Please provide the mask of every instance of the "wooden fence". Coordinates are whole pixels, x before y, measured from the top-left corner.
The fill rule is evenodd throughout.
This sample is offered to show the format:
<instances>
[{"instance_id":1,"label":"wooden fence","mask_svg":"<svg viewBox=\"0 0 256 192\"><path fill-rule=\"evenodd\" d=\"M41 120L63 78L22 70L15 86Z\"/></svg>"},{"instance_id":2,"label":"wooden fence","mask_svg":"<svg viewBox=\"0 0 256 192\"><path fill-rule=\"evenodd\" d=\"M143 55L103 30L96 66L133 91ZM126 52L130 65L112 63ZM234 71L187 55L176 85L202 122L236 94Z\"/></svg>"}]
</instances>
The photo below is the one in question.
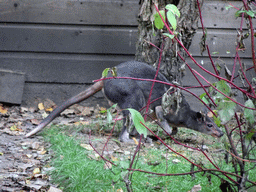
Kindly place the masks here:
<instances>
[{"instance_id":1,"label":"wooden fence","mask_svg":"<svg viewBox=\"0 0 256 192\"><path fill-rule=\"evenodd\" d=\"M137 36L137 17L139 9L138 0L83 0L79 1L71 0L60 0L56 1L48 0L19 0L15 1L3 0L0 4L0 69L6 69L24 73L25 75L25 84L23 94L22 104L27 105L31 105L37 102L39 98L44 99L49 98L58 104L70 97L80 92L92 83L92 80L100 78L103 70L108 67L112 67L123 61L133 60L135 52L135 44ZM234 16L236 10L231 8L227 10L225 8L229 2L219 1L205 1L202 11L205 26L208 30L208 34L207 41L210 47L211 52L219 52L214 56L214 60L220 56L230 69L233 64L233 59L235 52L237 31L236 30L240 25L240 18L236 19ZM203 30L199 29L189 50L200 64L208 69L212 69L206 53L202 56L200 53L199 43ZM252 66L250 47L250 42L247 38L245 42L247 50L244 54L240 54L247 66ZM197 85L197 83L188 71L182 84L186 86ZM84 104L91 104L95 101L100 102L103 96L99 93ZM241 2L232 1L233 6L240 7ZM189 59L187 61L193 68L198 69ZM214 82L214 78L209 79Z\"/></svg>"}]
</instances>

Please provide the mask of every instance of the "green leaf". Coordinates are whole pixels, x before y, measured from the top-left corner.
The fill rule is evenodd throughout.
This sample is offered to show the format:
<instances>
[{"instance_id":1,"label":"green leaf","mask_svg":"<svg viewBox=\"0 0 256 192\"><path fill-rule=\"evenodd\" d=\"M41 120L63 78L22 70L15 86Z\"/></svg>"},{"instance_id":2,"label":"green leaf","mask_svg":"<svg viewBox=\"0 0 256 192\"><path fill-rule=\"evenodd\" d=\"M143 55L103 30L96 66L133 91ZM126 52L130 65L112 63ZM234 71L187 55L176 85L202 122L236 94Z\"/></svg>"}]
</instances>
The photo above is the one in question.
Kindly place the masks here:
<instances>
[{"instance_id":1,"label":"green leaf","mask_svg":"<svg viewBox=\"0 0 256 192\"><path fill-rule=\"evenodd\" d=\"M209 102L207 98L205 97L206 95L206 93L204 93L200 95L200 99L201 99L207 104L209 104Z\"/></svg>"},{"instance_id":2,"label":"green leaf","mask_svg":"<svg viewBox=\"0 0 256 192\"><path fill-rule=\"evenodd\" d=\"M139 134L143 134L144 136L145 139L147 136L147 129L139 122L143 122L141 123L145 124L144 118L142 116L137 110L130 108L126 109L129 110L129 111L131 114L132 119L135 127Z\"/></svg>"},{"instance_id":3,"label":"green leaf","mask_svg":"<svg viewBox=\"0 0 256 192\"><path fill-rule=\"evenodd\" d=\"M116 104L113 105L109 108L107 110L107 122L110 123L111 123L113 118L112 117L111 110L110 112L111 109L116 107L118 105Z\"/></svg>"},{"instance_id":4,"label":"green leaf","mask_svg":"<svg viewBox=\"0 0 256 192\"><path fill-rule=\"evenodd\" d=\"M107 77L108 73L108 72L110 69L111 68L107 68L103 70L105 71L102 72L102 78L103 78Z\"/></svg>"},{"instance_id":5,"label":"green leaf","mask_svg":"<svg viewBox=\"0 0 256 192\"><path fill-rule=\"evenodd\" d=\"M227 98L223 99L222 98L221 102L218 103L218 105L217 109L219 110L218 112L220 119L222 123L223 124L227 123L234 115L235 113L236 103L235 103L229 99Z\"/></svg>"},{"instance_id":6,"label":"green leaf","mask_svg":"<svg viewBox=\"0 0 256 192\"><path fill-rule=\"evenodd\" d=\"M251 140L252 136L255 134L255 129L253 129L247 134L246 135L246 139Z\"/></svg>"},{"instance_id":7,"label":"green leaf","mask_svg":"<svg viewBox=\"0 0 256 192\"><path fill-rule=\"evenodd\" d=\"M164 33L162 34L170 38L171 39L175 38L173 37L175 36L168 33Z\"/></svg>"},{"instance_id":8,"label":"green leaf","mask_svg":"<svg viewBox=\"0 0 256 192\"><path fill-rule=\"evenodd\" d=\"M178 16L179 18L180 16L180 12L176 6L172 4L168 4L168 6L167 4L165 8L173 13L173 14Z\"/></svg>"},{"instance_id":9,"label":"green leaf","mask_svg":"<svg viewBox=\"0 0 256 192\"><path fill-rule=\"evenodd\" d=\"M217 116L219 117L213 116L214 122L219 128L221 125L221 121L219 116Z\"/></svg>"},{"instance_id":10,"label":"green leaf","mask_svg":"<svg viewBox=\"0 0 256 192\"><path fill-rule=\"evenodd\" d=\"M253 124L255 122L255 118L254 111L250 109L245 108L244 110L244 114L245 118L249 121L250 124ZM255 108L255 107L252 100L251 101L250 99L246 101L245 104L246 107Z\"/></svg>"},{"instance_id":11,"label":"green leaf","mask_svg":"<svg viewBox=\"0 0 256 192\"><path fill-rule=\"evenodd\" d=\"M222 80L221 80L217 82L216 87L218 90L229 96L231 91L231 87L228 85L226 81ZM217 93L216 97L219 98L225 98L225 96L218 92Z\"/></svg>"},{"instance_id":12,"label":"green leaf","mask_svg":"<svg viewBox=\"0 0 256 192\"><path fill-rule=\"evenodd\" d=\"M225 9L228 10L229 8L233 8L233 6L231 5L225 6Z\"/></svg>"},{"instance_id":13,"label":"green leaf","mask_svg":"<svg viewBox=\"0 0 256 192\"><path fill-rule=\"evenodd\" d=\"M167 14L167 18L173 29L175 31L177 27L177 21L175 15L170 11L168 11Z\"/></svg>"},{"instance_id":14,"label":"green leaf","mask_svg":"<svg viewBox=\"0 0 256 192\"><path fill-rule=\"evenodd\" d=\"M164 27L164 23L161 18L159 14L157 13L155 14L154 15L154 23L156 28L158 29L162 29ZM159 11L165 21L165 12L166 11L163 10Z\"/></svg>"},{"instance_id":15,"label":"green leaf","mask_svg":"<svg viewBox=\"0 0 256 192\"><path fill-rule=\"evenodd\" d=\"M250 11L246 11L246 12L249 16L254 17L255 15L253 11L249 10Z\"/></svg>"}]
</instances>

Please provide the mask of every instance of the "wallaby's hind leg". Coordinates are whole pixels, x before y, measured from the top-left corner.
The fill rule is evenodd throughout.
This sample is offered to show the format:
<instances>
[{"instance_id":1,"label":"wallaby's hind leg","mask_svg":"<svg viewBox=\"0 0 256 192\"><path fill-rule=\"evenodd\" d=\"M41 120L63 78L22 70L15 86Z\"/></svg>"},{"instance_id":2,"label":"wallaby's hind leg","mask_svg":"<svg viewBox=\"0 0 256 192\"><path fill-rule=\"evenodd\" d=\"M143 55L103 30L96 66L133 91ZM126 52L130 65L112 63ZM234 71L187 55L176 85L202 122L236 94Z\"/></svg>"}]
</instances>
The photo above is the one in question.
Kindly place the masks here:
<instances>
[{"instance_id":1,"label":"wallaby's hind leg","mask_svg":"<svg viewBox=\"0 0 256 192\"><path fill-rule=\"evenodd\" d=\"M156 114L157 118L161 125L167 133L171 135L175 135L177 132L178 131L177 127L173 127L173 128L172 130L168 123L166 119L163 116L163 110L161 106L156 106L155 109Z\"/></svg>"}]
</instances>

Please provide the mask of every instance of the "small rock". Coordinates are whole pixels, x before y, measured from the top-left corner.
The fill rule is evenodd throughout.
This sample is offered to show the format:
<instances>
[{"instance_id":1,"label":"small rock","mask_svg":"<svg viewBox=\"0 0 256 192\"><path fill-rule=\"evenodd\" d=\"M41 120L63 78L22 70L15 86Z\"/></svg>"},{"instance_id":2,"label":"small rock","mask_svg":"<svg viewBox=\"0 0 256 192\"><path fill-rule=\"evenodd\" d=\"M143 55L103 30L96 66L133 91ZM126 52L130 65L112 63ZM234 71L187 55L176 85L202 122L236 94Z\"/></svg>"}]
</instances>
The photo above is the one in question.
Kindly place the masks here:
<instances>
[{"instance_id":1,"label":"small rock","mask_svg":"<svg viewBox=\"0 0 256 192\"><path fill-rule=\"evenodd\" d=\"M177 159L173 159L175 160L172 160L172 163L176 164L181 162L181 161Z\"/></svg>"},{"instance_id":2,"label":"small rock","mask_svg":"<svg viewBox=\"0 0 256 192\"><path fill-rule=\"evenodd\" d=\"M61 192L63 191L59 189L52 186L51 186L48 191L49 192Z\"/></svg>"}]
</instances>

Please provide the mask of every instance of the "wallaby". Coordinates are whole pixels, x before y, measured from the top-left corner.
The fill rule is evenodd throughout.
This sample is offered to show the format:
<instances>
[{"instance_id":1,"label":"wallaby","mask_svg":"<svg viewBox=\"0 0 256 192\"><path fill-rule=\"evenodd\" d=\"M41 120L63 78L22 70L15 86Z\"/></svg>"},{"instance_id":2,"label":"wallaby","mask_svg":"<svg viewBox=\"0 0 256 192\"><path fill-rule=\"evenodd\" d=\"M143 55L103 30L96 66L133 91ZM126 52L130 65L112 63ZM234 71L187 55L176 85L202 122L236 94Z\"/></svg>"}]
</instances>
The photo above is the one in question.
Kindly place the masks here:
<instances>
[{"instance_id":1,"label":"wallaby","mask_svg":"<svg viewBox=\"0 0 256 192\"><path fill-rule=\"evenodd\" d=\"M82 101L93 95L102 89L105 96L110 102L118 104L119 108L124 109L131 108L139 110L146 105L152 85L152 81L145 81L126 79L117 79L109 79L97 82L93 85L84 91L66 101L52 112L33 130L26 135L26 138L36 133L42 129L63 111L70 106L74 104ZM164 105L162 100L160 99L150 104L150 108L154 111L159 122L168 134L176 134L177 130L177 127L185 127L216 137L220 137L224 134L219 127L206 115L203 115L202 113L191 110L189 105L181 93L178 104L171 104L168 106ZM120 64L116 66L117 77L127 77L147 79L154 79L156 72L154 68L145 63L134 61L128 61ZM151 101L163 97L170 88L170 86L162 83L155 83L151 97ZM127 142L131 141L127 127L127 122L129 111L127 110L123 110L123 127L120 135L119 140L123 142ZM158 80L169 83L169 81L160 72L155 80ZM108 73L108 77L112 77L110 70ZM172 130L170 126L174 127L172 132Z\"/></svg>"}]
</instances>

